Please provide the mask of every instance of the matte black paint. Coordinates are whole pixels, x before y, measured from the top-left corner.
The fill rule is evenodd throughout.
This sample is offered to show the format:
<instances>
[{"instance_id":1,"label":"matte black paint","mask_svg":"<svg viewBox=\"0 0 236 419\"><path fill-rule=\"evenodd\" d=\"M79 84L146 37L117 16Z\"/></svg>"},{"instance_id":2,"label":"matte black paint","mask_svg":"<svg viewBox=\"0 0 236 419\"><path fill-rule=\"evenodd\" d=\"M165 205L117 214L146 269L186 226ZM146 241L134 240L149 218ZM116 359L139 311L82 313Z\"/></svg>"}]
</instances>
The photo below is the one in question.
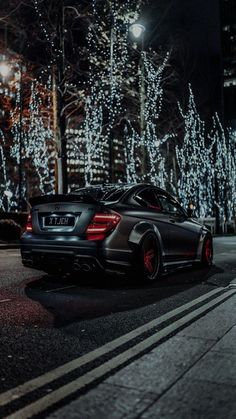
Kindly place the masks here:
<instances>
[{"instance_id":1,"label":"matte black paint","mask_svg":"<svg viewBox=\"0 0 236 419\"><path fill-rule=\"evenodd\" d=\"M33 231L24 233L21 239L21 249L22 261L25 266L50 272L70 272L80 270L95 270L100 269L109 272L125 273L134 271L139 265L139 252L142 241L146 234L153 231L158 241L161 253L161 261L164 268L174 264L181 265L201 260L202 245L206 235L211 235L207 228L196 221L188 217L186 211L182 209L177 200L165 191L152 185L144 184L125 185L123 194L117 202L112 202L104 200L99 201L88 195L83 198L76 197L76 192L71 195L65 196L39 197L32 200L32 212ZM88 225L96 212L114 211L121 215L121 220L115 229L102 241L95 241L87 240L85 233ZM144 191L150 191L155 192L157 196L164 196L176 206L178 214L167 212L163 210L141 205L136 200L137 195ZM64 214L74 214L76 218L75 226L57 226L49 227L44 225L44 217L59 213ZM111 188L121 188L117 185L110 185Z\"/></svg>"}]
</instances>

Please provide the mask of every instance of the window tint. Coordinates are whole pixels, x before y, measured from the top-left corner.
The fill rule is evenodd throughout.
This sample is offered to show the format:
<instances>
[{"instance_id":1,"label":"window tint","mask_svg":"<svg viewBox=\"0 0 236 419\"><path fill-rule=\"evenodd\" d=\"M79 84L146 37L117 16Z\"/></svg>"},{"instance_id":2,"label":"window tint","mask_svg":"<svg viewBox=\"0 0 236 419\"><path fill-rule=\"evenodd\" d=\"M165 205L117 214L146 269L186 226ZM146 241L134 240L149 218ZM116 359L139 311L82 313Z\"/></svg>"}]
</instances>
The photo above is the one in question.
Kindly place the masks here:
<instances>
[{"instance_id":1,"label":"window tint","mask_svg":"<svg viewBox=\"0 0 236 419\"><path fill-rule=\"evenodd\" d=\"M103 195L102 200L107 201L117 201L121 198L124 193L124 190L122 189L118 189L120 190L116 190L110 191L104 194L104 197Z\"/></svg>"},{"instance_id":2,"label":"window tint","mask_svg":"<svg viewBox=\"0 0 236 419\"><path fill-rule=\"evenodd\" d=\"M151 189L145 189L136 195L135 198L136 202L138 202L141 206L155 209L160 211L161 210L161 206L157 196L155 190Z\"/></svg>"},{"instance_id":3,"label":"window tint","mask_svg":"<svg viewBox=\"0 0 236 419\"><path fill-rule=\"evenodd\" d=\"M175 202L171 200L171 199L164 195L159 195L158 197L163 211L174 214L183 215L183 211L178 203Z\"/></svg>"},{"instance_id":4,"label":"window tint","mask_svg":"<svg viewBox=\"0 0 236 419\"><path fill-rule=\"evenodd\" d=\"M77 194L81 197L85 196L89 196L93 198L98 201L118 201L126 191L129 187L130 186L124 186L118 187L108 186L104 185L106 186L94 186L82 188L74 191L73 190L73 194Z\"/></svg>"}]
</instances>

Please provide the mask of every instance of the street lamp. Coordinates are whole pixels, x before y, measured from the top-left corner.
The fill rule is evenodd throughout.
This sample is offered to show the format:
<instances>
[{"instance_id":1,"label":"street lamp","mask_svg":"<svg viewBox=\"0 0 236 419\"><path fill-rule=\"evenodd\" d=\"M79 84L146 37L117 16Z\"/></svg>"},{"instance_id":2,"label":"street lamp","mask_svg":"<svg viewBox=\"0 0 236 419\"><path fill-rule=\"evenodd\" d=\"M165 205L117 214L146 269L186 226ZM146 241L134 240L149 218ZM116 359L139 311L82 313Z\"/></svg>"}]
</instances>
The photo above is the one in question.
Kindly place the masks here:
<instances>
[{"instance_id":1,"label":"street lamp","mask_svg":"<svg viewBox=\"0 0 236 419\"><path fill-rule=\"evenodd\" d=\"M140 68L139 67L140 74L140 135L141 143L142 143L143 139L143 135L145 127L145 120L144 116L145 104L145 90L144 67L143 54L144 46L144 38L145 26L139 23L133 23L129 28L129 30L132 35L136 40L141 39L141 45ZM142 154L141 158L142 162L142 175L146 175L146 166L147 162L145 145L141 144L141 148Z\"/></svg>"},{"instance_id":2,"label":"street lamp","mask_svg":"<svg viewBox=\"0 0 236 419\"><path fill-rule=\"evenodd\" d=\"M143 34L145 30L145 29L144 25L143 25L139 23L136 23L132 24L129 28L129 30L134 37L134 38L139 39Z\"/></svg>"}]
</instances>

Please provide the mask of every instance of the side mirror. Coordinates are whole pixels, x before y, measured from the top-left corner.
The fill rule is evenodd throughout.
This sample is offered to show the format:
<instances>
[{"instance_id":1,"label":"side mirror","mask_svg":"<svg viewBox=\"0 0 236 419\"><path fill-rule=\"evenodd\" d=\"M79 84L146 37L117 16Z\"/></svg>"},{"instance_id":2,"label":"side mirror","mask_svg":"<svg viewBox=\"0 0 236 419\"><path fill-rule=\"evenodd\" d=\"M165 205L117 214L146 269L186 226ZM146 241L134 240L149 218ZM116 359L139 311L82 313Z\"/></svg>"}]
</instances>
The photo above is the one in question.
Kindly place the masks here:
<instances>
[{"instance_id":1,"label":"side mirror","mask_svg":"<svg viewBox=\"0 0 236 419\"><path fill-rule=\"evenodd\" d=\"M189 218L192 218L194 215L194 209L192 209L188 208L187 210L187 214Z\"/></svg>"},{"instance_id":2,"label":"side mirror","mask_svg":"<svg viewBox=\"0 0 236 419\"><path fill-rule=\"evenodd\" d=\"M193 203L189 202L187 210L187 214L189 218L194 217L195 211L195 205Z\"/></svg>"}]
</instances>

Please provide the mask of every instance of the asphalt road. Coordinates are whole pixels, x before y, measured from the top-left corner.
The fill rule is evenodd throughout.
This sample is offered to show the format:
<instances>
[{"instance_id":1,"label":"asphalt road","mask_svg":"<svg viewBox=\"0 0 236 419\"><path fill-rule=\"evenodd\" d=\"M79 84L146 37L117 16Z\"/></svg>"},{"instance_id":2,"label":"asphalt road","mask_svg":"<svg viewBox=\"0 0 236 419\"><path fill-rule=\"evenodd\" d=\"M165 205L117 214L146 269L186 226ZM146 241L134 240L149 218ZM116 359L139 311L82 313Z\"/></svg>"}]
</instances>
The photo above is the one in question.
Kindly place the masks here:
<instances>
[{"instance_id":1,"label":"asphalt road","mask_svg":"<svg viewBox=\"0 0 236 419\"><path fill-rule=\"evenodd\" d=\"M61 279L50 277L42 272L26 269L21 265L20 254L17 249L0 250L0 324L1 328L0 343L1 352L0 363L0 384L2 393L82 356L147 323L181 307L185 304L221 287L226 287L236 276L236 236L218 237L214 239L214 265L211 269L187 268L166 274L156 285L145 285L139 279L128 281L118 277L79 276ZM25 396L25 400L12 399L11 403L1 408L0 417L5 417L14 410L20 408L23 402L28 402L54 389L54 383L50 383L50 388L38 389ZM98 360L92 358L90 367L100 365L109 358L106 353ZM149 337L149 330L133 339L138 343ZM57 381L56 386L62 386L67 378L64 373ZM86 372L86 365L80 365L80 373ZM113 356L119 353L119 349L113 348ZM77 372L72 371L70 379L76 376ZM128 340L124 347L129 348ZM175 320L174 315L171 322Z\"/></svg>"}]
</instances>

